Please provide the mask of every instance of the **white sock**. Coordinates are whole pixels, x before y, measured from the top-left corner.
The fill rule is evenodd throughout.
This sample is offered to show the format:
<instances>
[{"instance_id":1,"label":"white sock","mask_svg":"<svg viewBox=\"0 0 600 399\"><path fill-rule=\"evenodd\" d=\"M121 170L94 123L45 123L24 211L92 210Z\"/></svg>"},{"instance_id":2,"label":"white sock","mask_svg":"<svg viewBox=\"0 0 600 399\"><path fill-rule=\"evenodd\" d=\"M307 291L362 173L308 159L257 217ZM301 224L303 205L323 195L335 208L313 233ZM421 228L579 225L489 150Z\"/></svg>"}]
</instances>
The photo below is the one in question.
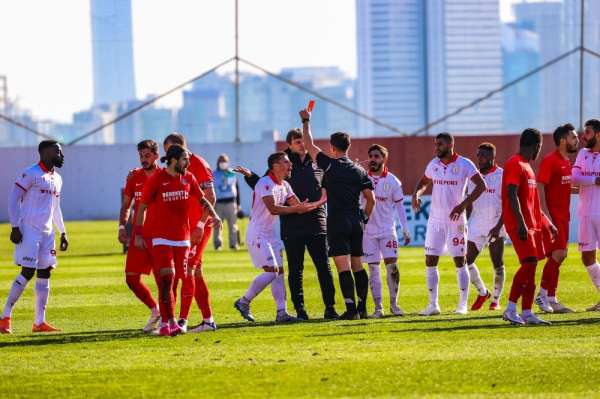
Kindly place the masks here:
<instances>
[{"instance_id":1,"label":"white sock","mask_svg":"<svg viewBox=\"0 0 600 399\"><path fill-rule=\"evenodd\" d=\"M552 296L548 297L549 304L550 303L558 304L558 300L556 296Z\"/></svg>"},{"instance_id":2,"label":"white sock","mask_svg":"<svg viewBox=\"0 0 600 399\"><path fill-rule=\"evenodd\" d=\"M375 264L369 264L369 283L375 307L375 311L383 309L382 302L382 282L379 263Z\"/></svg>"},{"instance_id":3,"label":"white sock","mask_svg":"<svg viewBox=\"0 0 600 399\"><path fill-rule=\"evenodd\" d=\"M459 291L459 307L466 306L468 301L469 287L469 272L466 267L456 267L458 285Z\"/></svg>"},{"instance_id":4,"label":"white sock","mask_svg":"<svg viewBox=\"0 0 600 399\"><path fill-rule=\"evenodd\" d=\"M286 292L284 277L284 273L280 273L271 283L271 289L273 297L275 301L277 310L278 312L283 311L287 311Z\"/></svg>"},{"instance_id":5,"label":"white sock","mask_svg":"<svg viewBox=\"0 0 600 399\"><path fill-rule=\"evenodd\" d=\"M203 319L204 322L209 323L214 323L214 319L211 315L211 317Z\"/></svg>"},{"instance_id":6,"label":"white sock","mask_svg":"<svg viewBox=\"0 0 600 399\"><path fill-rule=\"evenodd\" d=\"M386 268L387 274L386 276L388 289L390 298L390 305L393 307L397 307L398 294L399 290L400 277L399 270L396 263L386 264Z\"/></svg>"},{"instance_id":7,"label":"white sock","mask_svg":"<svg viewBox=\"0 0 600 399\"><path fill-rule=\"evenodd\" d=\"M517 312L517 304L515 302L509 301L508 300L507 311L508 312Z\"/></svg>"},{"instance_id":8,"label":"white sock","mask_svg":"<svg viewBox=\"0 0 600 399\"><path fill-rule=\"evenodd\" d=\"M522 310L522 315L520 316L525 317L527 317L531 315L532 315L532 313L531 309L526 309L528 310L523 309L525 310Z\"/></svg>"},{"instance_id":9,"label":"white sock","mask_svg":"<svg viewBox=\"0 0 600 399\"><path fill-rule=\"evenodd\" d=\"M502 266L502 267L496 270L495 269L494 279L494 283L493 302L495 303L499 303L499 300L502 294L505 281L505 275L504 266Z\"/></svg>"},{"instance_id":10,"label":"white sock","mask_svg":"<svg viewBox=\"0 0 600 399\"><path fill-rule=\"evenodd\" d=\"M586 267L587 270L591 280L597 289L600 291L600 264L596 263Z\"/></svg>"},{"instance_id":11,"label":"white sock","mask_svg":"<svg viewBox=\"0 0 600 399\"><path fill-rule=\"evenodd\" d=\"M539 291L540 296L544 301L548 301L548 291L545 289L541 287L540 288L540 293Z\"/></svg>"},{"instance_id":12,"label":"white sock","mask_svg":"<svg viewBox=\"0 0 600 399\"><path fill-rule=\"evenodd\" d=\"M23 275L19 274L15 279L10 289L4 309L3 313L2 318L12 317L12 311L16 303L22 294L28 283L28 281Z\"/></svg>"},{"instance_id":13,"label":"white sock","mask_svg":"<svg viewBox=\"0 0 600 399\"><path fill-rule=\"evenodd\" d=\"M438 267L436 266L431 267L427 266L426 269L426 284L429 291L429 304L439 306L438 301L438 292L439 278Z\"/></svg>"},{"instance_id":14,"label":"white sock","mask_svg":"<svg viewBox=\"0 0 600 399\"><path fill-rule=\"evenodd\" d=\"M245 295L241 299L242 303L248 304L277 277L277 273L269 272L263 272L256 277L252 282Z\"/></svg>"},{"instance_id":15,"label":"white sock","mask_svg":"<svg viewBox=\"0 0 600 399\"><path fill-rule=\"evenodd\" d=\"M468 265L468 271L470 279L470 280L476 288L478 290L478 294L481 296L486 295L488 291L487 290L484 283L481 278L480 273L475 263Z\"/></svg>"},{"instance_id":16,"label":"white sock","mask_svg":"<svg viewBox=\"0 0 600 399\"><path fill-rule=\"evenodd\" d=\"M45 312L49 297L50 287L49 279L39 278L36 279L35 286L36 299L35 304L35 324L37 325L42 324L45 320Z\"/></svg>"},{"instance_id":17,"label":"white sock","mask_svg":"<svg viewBox=\"0 0 600 399\"><path fill-rule=\"evenodd\" d=\"M151 309L151 316L153 317L160 316L160 312L159 307L157 304L155 307Z\"/></svg>"}]
</instances>

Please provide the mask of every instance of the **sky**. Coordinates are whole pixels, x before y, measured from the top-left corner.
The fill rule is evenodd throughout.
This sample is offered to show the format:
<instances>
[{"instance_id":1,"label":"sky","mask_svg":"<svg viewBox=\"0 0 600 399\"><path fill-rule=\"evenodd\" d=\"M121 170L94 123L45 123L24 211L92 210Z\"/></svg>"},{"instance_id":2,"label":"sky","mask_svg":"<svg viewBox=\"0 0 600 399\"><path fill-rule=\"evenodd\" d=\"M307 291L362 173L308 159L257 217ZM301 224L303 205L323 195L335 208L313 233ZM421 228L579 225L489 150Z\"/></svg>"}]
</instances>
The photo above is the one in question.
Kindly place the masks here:
<instances>
[{"instance_id":1,"label":"sky","mask_svg":"<svg viewBox=\"0 0 600 399\"><path fill-rule=\"evenodd\" d=\"M0 75L7 75L9 96L22 107L31 110L35 117L69 121L73 112L88 108L92 102L92 68L91 32L88 0L0 0ZM163 92L231 57L234 50L234 0L132 0L134 59L137 94L141 99L149 94ZM290 66L338 66L350 76L356 77L355 0L239 0L240 18L240 56L275 72ZM521 0L500 0L502 20L512 19L511 4ZM177 103L180 94L175 94L166 100L167 105Z\"/></svg>"}]
</instances>

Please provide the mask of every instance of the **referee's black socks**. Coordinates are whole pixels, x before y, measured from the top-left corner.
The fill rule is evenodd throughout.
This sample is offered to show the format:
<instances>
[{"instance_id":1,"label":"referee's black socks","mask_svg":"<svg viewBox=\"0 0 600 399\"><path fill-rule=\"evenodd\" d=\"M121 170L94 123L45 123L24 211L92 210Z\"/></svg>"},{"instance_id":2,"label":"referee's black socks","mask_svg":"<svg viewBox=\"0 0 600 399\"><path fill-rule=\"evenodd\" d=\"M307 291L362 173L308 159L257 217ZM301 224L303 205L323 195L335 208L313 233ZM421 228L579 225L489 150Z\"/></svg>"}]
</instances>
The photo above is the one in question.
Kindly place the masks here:
<instances>
[{"instance_id":1,"label":"referee's black socks","mask_svg":"<svg viewBox=\"0 0 600 399\"><path fill-rule=\"evenodd\" d=\"M339 279L341 291L343 296L347 311L352 312L356 312L356 307L354 281L351 271L344 271L339 273Z\"/></svg>"},{"instance_id":2,"label":"referee's black socks","mask_svg":"<svg viewBox=\"0 0 600 399\"><path fill-rule=\"evenodd\" d=\"M365 269L363 269L354 273L353 272L356 286L356 291L358 298L358 303L357 308L358 312L362 314L366 313L366 302L369 288L368 275Z\"/></svg>"}]
</instances>

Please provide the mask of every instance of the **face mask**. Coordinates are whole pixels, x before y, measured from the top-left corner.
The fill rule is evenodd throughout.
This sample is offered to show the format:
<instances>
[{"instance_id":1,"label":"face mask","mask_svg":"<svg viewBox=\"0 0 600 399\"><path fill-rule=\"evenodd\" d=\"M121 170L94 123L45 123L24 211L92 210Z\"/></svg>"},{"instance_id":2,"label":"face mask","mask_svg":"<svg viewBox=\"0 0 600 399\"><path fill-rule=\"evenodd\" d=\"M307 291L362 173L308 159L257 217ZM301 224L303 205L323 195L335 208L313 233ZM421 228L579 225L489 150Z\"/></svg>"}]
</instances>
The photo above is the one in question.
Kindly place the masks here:
<instances>
[{"instance_id":1,"label":"face mask","mask_svg":"<svg viewBox=\"0 0 600 399\"><path fill-rule=\"evenodd\" d=\"M228 162L219 162L218 167L219 165L219 169L224 170L226 170L227 169L229 165Z\"/></svg>"}]
</instances>

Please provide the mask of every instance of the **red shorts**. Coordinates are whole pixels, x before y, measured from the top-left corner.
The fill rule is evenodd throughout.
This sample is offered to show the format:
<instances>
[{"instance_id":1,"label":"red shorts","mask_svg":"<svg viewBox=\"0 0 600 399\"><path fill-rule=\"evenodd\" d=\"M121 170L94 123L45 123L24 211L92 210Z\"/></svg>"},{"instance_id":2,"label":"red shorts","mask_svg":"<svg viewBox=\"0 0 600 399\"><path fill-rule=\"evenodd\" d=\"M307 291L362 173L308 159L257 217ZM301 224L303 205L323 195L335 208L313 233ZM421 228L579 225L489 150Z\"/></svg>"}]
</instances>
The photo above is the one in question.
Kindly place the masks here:
<instances>
[{"instance_id":1,"label":"red shorts","mask_svg":"<svg viewBox=\"0 0 600 399\"><path fill-rule=\"evenodd\" d=\"M188 263L192 268L196 268L196 267L200 268L202 265L202 261L203 253L211 237L212 233L212 226L205 226L204 229L202 239L200 243L196 245L192 245L191 250L190 248L188 259Z\"/></svg>"},{"instance_id":2,"label":"red shorts","mask_svg":"<svg viewBox=\"0 0 600 399\"><path fill-rule=\"evenodd\" d=\"M182 274L185 270L187 266L189 247L184 247L161 245L154 245L151 250L154 271L158 273L161 268L174 268L177 274Z\"/></svg>"},{"instance_id":3,"label":"red shorts","mask_svg":"<svg viewBox=\"0 0 600 399\"><path fill-rule=\"evenodd\" d=\"M527 258L535 258L538 260L543 260L546 256L546 252L544 249L544 242L543 235L541 231L529 229L527 240L525 241L520 240L516 229L512 229L507 231L520 262Z\"/></svg>"},{"instance_id":4,"label":"red shorts","mask_svg":"<svg viewBox=\"0 0 600 399\"><path fill-rule=\"evenodd\" d=\"M133 234L129 243L127 253L125 269L125 273L132 273L149 275L152 270L152 260L150 252L151 242L145 239L146 249L140 249L135 246L135 237Z\"/></svg>"},{"instance_id":5,"label":"red shorts","mask_svg":"<svg viewBox=\"0 0 600 399\"><path fill-rule=\"evenodd\" d=\"M555 241L552 241L552 237L551 233L549 229L543 229L544 247L548 256L555 250L565 250L568 248L569 228L569 220L554 219L554 223L557 230L557 237Z\"/></svg>"}]
</instances>

